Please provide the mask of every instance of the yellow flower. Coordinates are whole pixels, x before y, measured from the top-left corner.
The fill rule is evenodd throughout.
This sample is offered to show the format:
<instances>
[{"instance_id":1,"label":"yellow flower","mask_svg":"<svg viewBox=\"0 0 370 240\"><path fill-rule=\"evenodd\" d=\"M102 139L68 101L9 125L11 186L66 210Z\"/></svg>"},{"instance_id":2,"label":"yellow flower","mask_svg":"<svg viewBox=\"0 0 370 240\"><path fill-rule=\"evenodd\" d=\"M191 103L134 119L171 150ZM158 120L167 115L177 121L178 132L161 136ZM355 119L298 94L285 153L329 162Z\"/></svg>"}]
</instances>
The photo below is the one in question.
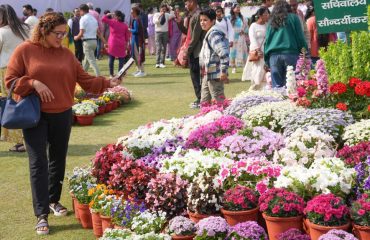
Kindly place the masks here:
<instances>
[{"instance_id":1,"label":"yellow flower","mask_svg":"<svg viewBox=\"0 0 370 240\"><path fill-rule=\"evenodd\" d=\"M92 188L88 190L88 196L90 196L94 194L95 192L95 188Z\"/></svg>"}]
</instances>

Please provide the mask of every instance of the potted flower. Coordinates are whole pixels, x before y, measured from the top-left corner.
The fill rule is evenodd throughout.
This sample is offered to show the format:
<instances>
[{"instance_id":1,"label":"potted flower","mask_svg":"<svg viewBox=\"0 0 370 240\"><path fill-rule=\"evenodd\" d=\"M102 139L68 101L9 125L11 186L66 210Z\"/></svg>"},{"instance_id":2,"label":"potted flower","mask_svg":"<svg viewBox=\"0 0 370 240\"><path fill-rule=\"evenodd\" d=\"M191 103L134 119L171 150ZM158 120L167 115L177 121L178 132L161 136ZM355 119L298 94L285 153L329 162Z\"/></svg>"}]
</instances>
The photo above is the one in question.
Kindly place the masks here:
<instances>
[{"instance_id":1,"label":"potted flower","mask_svg":"<svg viewBox=\"0 0 370 240\"><path fill-rule=\"evenodd\" d=\"M182 216L177 216L170 220L169 225L169 233L172 234L172 239L175 240L193 240L195 234L194 234L196 230L194 222L187 218Z\"/></svg>"},{"instance_id":2,"label":"potted flower","mask_svg":"<svg viewBox=\"0 0 370 240\"><path fill-rule=\"evenodd\" d=\"M152 178L156 178L157 170L153 168L145 166L143 162L139 160L133 160L127 157L116 163L111 167L109 183L112 185L115 190L124 195L127 199L132 200L144 201L148 190L148 184Z\"/></svg>"},{"instance_id":3,"label":"potted flower","mask_svg":"<svg viewBox=\"0 0 370 240\"><path fill-rule=\"evenodd\" d=\"M103 98L104 97L100 97L98 98L92 99L97 106L98 106L98 110L97 115L101 115L105 113L106 104Z\"/></svg>"},{"instance_id":4,"label":"potted flower","mask_svg":"<svg viewBox=\"0 0 370 240\"><path fill-rule=\"evenodd\" d=\"M113 88L109 88L108 91L115 93L117 97L118 102L121 103L118 105L125 103L129 103L132 99L132 95L131 91L130 91L126 88L122 86L117 86Z\"/></svg>"},{"instance_id":5,"label":"potted flower","mask_svg":"<svg viewBox=\"0 0 370 240\"><path fill-rule=\"evenodd\" d=\"M101 205L100 216L102 224L102 229L103 233L107 228L113 228L114 226L112 222L111 215L111 211L113 204L114 200L118 198L116 195L105 195L105 194L101 197L100 202Z\"/></svg>"},{"instance_id":6,"label":"potted flower","mask_svg":"<svg viewBox=\"0 0 370 240\"><path fill-rule=\"evenodd\" d=\"M197 228L195 240L215 240L224 239L228 236L229 227L225 219L218 217L210 216L212 217L205 218L199 221L196 225L196 230Z\"/></svg>"},{"instance_id":7,"label":"potted flower","mask_svg":"<svg viewBox=\"0 0 370 240\"><path fill-rule=\"evenodd\" d=\"M310 236L304 233L303 233L299 230L295 228L291 228L285 232L278 235L278 240L310 240Z\"/></svg>"},{"instance_id":8,"label":"potted flower","mask_svg":"<svg viewBox=\"0 0 370 240\"><path fill-rule=\"evenodd\" d=\"M109 180L110 176L109 171L110 173L112 165L122 160L123 158L122 154L123 148L124 147L120 144L114 145L116 144L108 144L107 146L103 147L98 151L96 152L95 156L92 160L92 165L91 174L96 178L98 183L107 184Z\"/></svg>"},{"instance_id":9,"label":"potted flower","mask_svg":"<svg viewBox=\"0 0 370 240\"><path fill-rule=\"evenodd\" d=\"M237 185L237 186L228 190L224 193L223 202L223 208L220 209L222 213L229 225L233 226L239 223L249 221L257 221L258 213L258 200L256 192L245 186Z\"/></svg>"},{"instance_id":10,"label":"potted flower","mask_svg":"<svg viewBox=\"0 0 370 240\"><path fill-rule=\"evenodd\" d=\"M353 203L350 211L351 213L351 217L353 221L354 232L357 237L361 240L370 239L370 198L368 194L362 194L362 195L358 200Z\"/></svg>"},{"instance_id":11,"label":"potted flower","mask_svg":"<svg viewBox=\"0 0 370 240\"><path fill-rule=\"evenodd\" d=\"M117 108L117 105L116 101L117 97L115 93L113 92L108 91L104 92L102 96L105 97L109 98L110 102L111 103L107 103L107 105L111 104L111 110L113 110Z\"/></svg>"},{"instance_id":12,"label":"potted flower","mask_svg":"<svg viewBox=\"0 0 370 240\"><path fill-rule=\"evenodd\" d=\"M75 216L81 223L86 228L90 227L91 223L91 215L89 215L89 211L88 205L89 201L88 194L88 189L94 187L95 182L96 180L91 176L90 172L90 168L74 167L72 174L68 174L67 178L69 186L70 193L73 197L74 204ZM83 207L81 203L84 203ZM81 211L78 209L83 209ZM85 212L87 208L87 213ZM80 215L85 214L82 216Z\"/></svg>"},{"instance_id":13,"label":"potted flower","mask_svg":"<svg viewBox=\"0 0 370 240\"><path fill-rule=\"evenodd\" d=\"M265 240L269 239L264 229L260 226L254 221L245 221L247 222L242 222L237 224L234 226L230 227L229 232L228 239L233 240Z\"/></svg>"},{"instance_id":14,"label":"potted flower","mask_svg":"<svg viewBox=\"0 0 370 240\"><path fill-rule=\"evenodd\" d=\"M294 193L281 188L273 188L268 190L262 194L259 200L259 207L266 222L268 232L270 240L275 240L279 234L284 232L291 228L303 229L303 212L305 204L304 200L298 195Z\"/></svg>"},{"instance_id":15,"label":"potted flower","mask_svg":"<svg viewBox=\"0 0 370 240\"><path fill-rule=\"evenodd\" d=\"M179 176L170 173L168 174L162 173L164 174L159 174L154 178L151 179L148 185L148 191L145 200L148 207L153 211L161 211L165 212L168 219L170 219L178 215L182 215L186 212L187 198L187 189L188 181L182 180Z\"/></svg>"},{"instance_id":16,"label":"potted flower","mask_svg":"<svg viewBox=\"0 0 370 240\"><path fill-rule=\"evenodd\" d=\"M98 110L98 106L94 103L88 102L84 102L77 104L73 105L72 110L76 116L76 119L79 124L83 126L91 125L93 124L93 120L95 116L95 114Z\"/></svg>"},{"instance_id":17,"label":"potted flower","mask_svg":"<svg viewBox=\"0 0 370 240\"><path fill-rule=\"evenodd\" d=\"M161 211L155 212L151 212L150 210L146 210L133 217L131 226L131 230L138 234L146 234L152 232L156 233L160 233L163 229L167 221L166 220L166 213Z\"/></svg>"},{"instance_id":18,"label":"potted flower","mask_svg":"<svg viewBox=\"0 0 370 240\"><path fill-rule=\"evenodd\" d=\"M137 215L146 210L145 206L143 203L139 203L132 201L126 201L121 197L119 198L114 200L111 209L111 215L112 223L114 224L114 228L123 229L130 229L132 225L133 218Z\"/></svg>"},{"instance_id":19,"label":"potted flower","mask_svg":"<svg viewBox=\"0 0 370 240\"><path fill-rule=\"evenodd\" d=\"M199 176L195 177L193 182L189 185L188 190L188 213L191 220L197 223L202 219L214 215L219 215L221 204L222 199L221 194L221 189L215 185L213 177L208 177L204 175Z\"/></svg>"},{"instance_id":20,"label":"potted flower","mask_svg":"<svg viewBox=\"0 0 370 240\"><path fill-rule=\"evenodd\" d=\"M358 240L355 236L343 230L333 229L331 230L325 234L321 235L319 238L319 240L334 240L332 239L341 240L339 239L348 240Z\"/></svg>"},{"instance_id":21,"label":"potted flower","mask_svg":"<svg viewBox=\"0 0 370 240\"><path fill-rule=\"evenodd\" d=\"M101 97L104 101L105 103L105 113L111 112L112 110L113 105L111 99L107 96L103 94Z\"/></svg>"},{"instance_id":22,"label":"potted flower","mask_svg":"<svg viewBox=\"0 0 370 240\"><path fill-rule=\"evenodd\" d=\"M105 230L103 236L98 240L107 240L124 239L128 239L133 236L133 234L130 230L126 229L115 229L109 228Z\"/></svg>"},{"instance_id":23,"label":"potted flower","mask_svg":"<svg viewBox=\"0 0 370 240\"><path fill-rule=\"evenodd\" d=\"M307 207L303 210L307 218L305 223L309 229L309 232L311 239L316 240L322 235L326 233L332 229L336 229L347 230L350 224L349 221L349 210L345 203L343 199L332 194L322 194L315 197L311 200L307 202Z\"/></svg>"}]
</instances>

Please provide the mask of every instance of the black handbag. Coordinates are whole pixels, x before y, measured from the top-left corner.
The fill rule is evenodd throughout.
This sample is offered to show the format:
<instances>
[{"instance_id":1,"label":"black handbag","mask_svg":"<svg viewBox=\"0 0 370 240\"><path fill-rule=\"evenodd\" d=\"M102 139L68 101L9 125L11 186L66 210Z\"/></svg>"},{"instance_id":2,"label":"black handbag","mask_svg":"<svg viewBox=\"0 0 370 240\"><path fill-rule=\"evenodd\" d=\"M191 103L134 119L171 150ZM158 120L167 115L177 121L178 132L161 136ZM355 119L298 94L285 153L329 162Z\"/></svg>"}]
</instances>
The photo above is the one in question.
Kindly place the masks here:
<instances>
[{"instance_id":1,"label":"black handbag","mask_svg":"<svg viewBox=\"0 0 370 240\"><path fill-rule=\"evenodd\" d=\"M35 127L38 123L40 119L41 112L40 101L39 97L34 93L31 94L23 98L21 101L17 102L12 98L12 95L17 79L12 82L12 84L7 98L0 98L0 116L1 126L8 129L25 129Z\"/></svg>"}]
</instances>

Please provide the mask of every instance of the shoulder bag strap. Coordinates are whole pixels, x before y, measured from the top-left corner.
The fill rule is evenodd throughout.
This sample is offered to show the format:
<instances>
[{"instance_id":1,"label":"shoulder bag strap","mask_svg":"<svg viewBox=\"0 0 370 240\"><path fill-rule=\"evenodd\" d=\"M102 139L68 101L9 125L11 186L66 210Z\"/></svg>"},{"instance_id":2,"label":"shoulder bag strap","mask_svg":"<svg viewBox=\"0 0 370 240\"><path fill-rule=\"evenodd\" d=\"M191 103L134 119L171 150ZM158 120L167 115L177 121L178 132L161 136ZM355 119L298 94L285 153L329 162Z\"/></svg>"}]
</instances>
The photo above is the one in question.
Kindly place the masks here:
<instances>
[{"instance_id":1,"label":"shoulder bag strap","mask_svg":"<svg viewBox=\"0 0 370 240\"><path fill-rule=\"evenodd\" d=\"M12 84L9 90L9 92L7 98L7 99L11 99L12 98L12 94L15 87L16 81L17 83L18 78L14 80L13 80Z\"/></svg>"}]
</instances>

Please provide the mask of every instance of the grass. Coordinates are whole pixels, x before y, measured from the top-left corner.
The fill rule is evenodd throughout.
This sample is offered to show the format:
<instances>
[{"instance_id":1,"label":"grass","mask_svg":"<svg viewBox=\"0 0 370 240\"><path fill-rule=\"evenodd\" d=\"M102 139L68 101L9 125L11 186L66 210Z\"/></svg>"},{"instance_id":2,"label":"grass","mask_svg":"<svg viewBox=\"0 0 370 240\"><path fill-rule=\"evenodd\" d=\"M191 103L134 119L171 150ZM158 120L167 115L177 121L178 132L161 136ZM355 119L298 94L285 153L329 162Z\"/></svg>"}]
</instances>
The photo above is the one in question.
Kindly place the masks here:
<instances>
[{"instance_id":1,"label":"grass","mask_svg":"<svg viewBox=\"0 0 370 240\"><path fill-rule=\"evenodd\" d=\"M195 114L196 110L189 109L188 104L194 100L194 94L188 69L177 68L168 64L166 69L154 69L154 57L148 57L146 65L147 76L143 78L135 78L131 76L132 68L128 76L124 81L124 86L133 91L134 101L110 113L96 118L93 126L85 127L73 126L68 152L66 173L70 172L75 166L87 165L98 149L106 144L116 142L118 137L123 136L129 132L129 130L152 121ZM0 207L1 211L0 218L0 239L70 239L95 239L92 230L83 230L71 211L67 217L59 218L49 215L50 235L46 237L38 237L34 230L36 219L33 212L29 178L28 159L27 154L19 153L12 153L8 150L14 143L0 142ZM240 81L242 73L232 74L230 84L225 85L225 93L227 97L233 97L239 92L248 88L247 83ZM62 194L61 202L71 209L71 200L65 184ZM100 69L105 76L109 76L107 59L99 61ZM240 73L243 69L238 69Z\"/></svg>"}]
</instances>

